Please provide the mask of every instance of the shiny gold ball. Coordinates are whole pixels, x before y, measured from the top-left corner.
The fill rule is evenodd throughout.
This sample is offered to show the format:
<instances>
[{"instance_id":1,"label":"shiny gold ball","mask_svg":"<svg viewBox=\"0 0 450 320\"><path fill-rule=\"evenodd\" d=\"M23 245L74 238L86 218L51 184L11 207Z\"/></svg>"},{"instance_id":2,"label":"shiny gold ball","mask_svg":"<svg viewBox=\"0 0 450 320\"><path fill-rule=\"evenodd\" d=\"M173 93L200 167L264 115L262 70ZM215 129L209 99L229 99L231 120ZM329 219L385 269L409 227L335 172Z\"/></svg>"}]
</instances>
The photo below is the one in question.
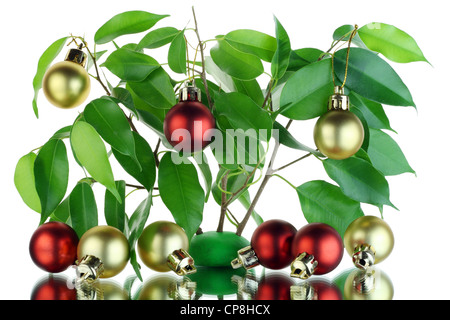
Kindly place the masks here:
<instances>
[{"instance_id":1,"label":"shiny gold ball","mask_svg":"<svg viewBox=\"0 0 450 320\"><path fill-rule=\"evenodd\" d=\"M174 300L177 286L178 279L167 274L159 275L150 279L145 282L143 286L139 292L138 300Z\"/></svg>"},{"instance_id":2,"label":"shiny gold ball","mask_svg":"<svg viewBox=\"0 0 450 320\"><path fill-rule=\"evenodd\" d=\"M97 257L103 263L104 271L100 276L102 278L109 278L118 274L126 267L130 254L129 245L127 239L123 233L114 227L108 226L96 226L84 233L79 242L77 252L78 260L87 255L91 255Z\"/></svg>"},{"instance_id":3,"label":"shiny gold ball","mask_svg":"<svg viewBox=\"0 0 450 320\"><path fill-rule=\"evenodd\" d=\"M359 118L351 112L346 110L330 110L321 116L316 123L314 130L314 140L319 151L329 158L337 160L345 159L352 156L361 148L364 138L364 128Z\"/></svg>"},{"instance_id":4,"label":"shiny gold ball","mask_svg":"<svg viewBox=\"0 0 450 320\"><path fill-rule=\"evenodd\" d=\"M51 66L46 72L43 79L42 86L45 95L49 102L60 108L67 109L76 107L83 103L87 98L90 92L90 78L85 68L75 62L67 61L62 61Z\"/></svg>"},{"instance_id":5,"label":"shiny gold ball","mask_svg":"<svg viewBox=\"0 0 450 320\"><path fill-rule=\"evenodd\" d=\"M138 253L143 263L150 269L160 272L167 272L171 270L167 263L167 258L173 251L181 249L188 251L189 247L189 243L188 238L184 231L181 227L174 223L166 221L158 221L147 226L143 231L138 241L137 248L138 246Z\"/></svg>"},{"instance_id":6,"label":"shiny gold ball","mask_svg":"<svg viewBox=\"0 0 450 320\"><path fill-rule=\"evenodd\" d=\"M387 258L393 250L394 242L394 236L392 231L388 224L383 220L375 216L363 216L353 221L346 230L344 236L344 243L346 250L350 256L353 256L354 250L356 247L362 244L368 244L375 250L375 259L374 263L376 264Z\"/></svg>"}]
</instances>

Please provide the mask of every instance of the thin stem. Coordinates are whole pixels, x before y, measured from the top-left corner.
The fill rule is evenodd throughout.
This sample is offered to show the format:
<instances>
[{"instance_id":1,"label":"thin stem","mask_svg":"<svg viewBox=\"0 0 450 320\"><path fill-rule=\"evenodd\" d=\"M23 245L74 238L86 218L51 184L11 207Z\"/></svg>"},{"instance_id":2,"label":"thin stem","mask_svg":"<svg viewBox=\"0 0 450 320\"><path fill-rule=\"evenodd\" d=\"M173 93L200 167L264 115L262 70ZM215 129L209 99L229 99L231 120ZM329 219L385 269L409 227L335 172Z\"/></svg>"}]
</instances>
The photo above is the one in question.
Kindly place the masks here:
<instances>
[{"instance_id":1,"label":"thin stem","mask_svg":"<svg viewBox=\"0 0 450 320\"><path fill-rule=\"evenodd\" d=\"M161 142L161 138L159 138L157 144L153 153L155 159L156 167L159 167L159 164L160 162L158 158L158 152Z\"/></svg>"},{"instance_id":2,"label":"thin stem","mask_svg":"<svg viewBox=\"0 0 450 320\"><path fill-rule=\"evenodd\" d=\"M273 174L273 176L275 176L283 180L288 184L294 189L296 189L296 187L290 182L285 178L280 175L276 174Z\"/></svg>"},{"instance_id":3,"label":"thin stem","mask_svg":"<svg viewBox=\"0 0 450 320\"><path fill-rule=\"evenodd\" d=\"M203 42L201 41L198 29L198 26L195 13L194 7L192 7L193 16L195 25L195 30L194 30L197 36L198 41L200 44L200 51L201 55L202 67L201 78L202 78L205 89L205 93L207 97L209 107L210 107L212 110L213 106L209 90L207 83L205 67L205 63Z\"/></svg>"},{"instance_id":4,"label":"thin stem","mask_svg":"<svg viewBox=\"0 0 450 320\"><path fill-rule=\"evenodd\" d=\"M126 186L131 187L133 188L143 190L141 189L146 189L146 188L140 185L128 184L126 184Z\"/></svg>"},{"instance_id":5,"label":"thin stem","mask_svg":"<svg viewBox=\"0 0 450 320\"><path fill-rule=\"evenodd\" d=\"M217 232L221 232L223 231L224 221L226 213L227 208L225 204L226 204L227 200L227 194L223 192L221 194L221 208L219 222L217 229ZM223 190L226 190L227 186L228 178L228 172L222 177L221 182L221 186Z\"/></svg>"},{"instance_id":6,"label":"thin stem","mask_svg":"<svg viewBox=\"0 0 450 320\"><path fill-rule=\"evenodd\" d=\"M284 165L281 167L277 169L274 169L273 172L277 172L282 170L294 164L311 156L312 154L313 153L309 153L305 155L285 165Z\"/></svg>"}]
</instances>

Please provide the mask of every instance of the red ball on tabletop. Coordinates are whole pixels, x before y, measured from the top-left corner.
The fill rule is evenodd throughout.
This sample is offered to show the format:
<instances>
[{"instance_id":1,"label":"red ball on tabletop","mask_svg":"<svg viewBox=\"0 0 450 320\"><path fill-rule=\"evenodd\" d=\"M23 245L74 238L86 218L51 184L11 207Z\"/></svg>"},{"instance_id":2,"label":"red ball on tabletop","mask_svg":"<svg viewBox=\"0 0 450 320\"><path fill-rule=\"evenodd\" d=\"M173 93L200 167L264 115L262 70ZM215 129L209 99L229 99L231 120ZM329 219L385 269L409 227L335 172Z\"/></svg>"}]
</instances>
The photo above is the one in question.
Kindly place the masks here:
<instances>
[{"instance_id":1,"label":"red ball on tabletop","mask_svg":"<svg viewBox=\"0 0 450 320\"><path fill-rule=\"evenodd\" d=\"M193 86L188 86L181 89L179 103L171 108L164 119L164 134L170 144L178 151L184 151L188 153L196 152L205 148L211 142L214 132L210 129L215 129L215 119L209 109L200 102L200 93L198 89Z\"/></svg>"},{"instance_id":2,"label":"red ball on tabletop","mask_svg":"<svg viewBox=\"0 0 450 320\"><path fill-rule=\"evenodd\" d=\"M328 273L336 268L342 259L344 250L342 238L336 230L327 224L321 223L311 223L299 229L292 242L292 254L296 256L296 257L303 253L313 256L317 264L313 271L314 275L320 275Z\"/></svg>"},{"instance_id":3,"label":"red ball on tabletop","mask_svg":"<svg viewBox=\"0 0 450 320\"><path fill-rule=\"evenodd\" d=\"M257 227L252 236L251 241L251 245L261 265L270 269L281 269L289 265L295 257L293 254L291 249L292 241L297 231L295 227L286 221L274 219L275 220L268 220Z\"/></svg>"},{"instance_id":4,"label":"red ball on tabletop","mask_svg":"<svg viewBox=\"0 0 450 320\"><path fill-rule=\"evenodd\" d=\"M295 283L288 277L281 274L270 274L262 278L258 285L254 300L290 300L291 298L290 292L291 288Z\"/></svg>"},{"instance_id":5,"label":"red ball on tabletop","mask_svg":"<svg viewBox=\"0 0 450 320\"><path fill-rule=\"evenodd\" d=\"M75 231L69 225L59 222L49 222L39 226L30 239L29 250L31 258L36 265L47 272L56 273L64 271L75 262L77 254L77 248L79 239Z\"/></svg>"}]
</instances>

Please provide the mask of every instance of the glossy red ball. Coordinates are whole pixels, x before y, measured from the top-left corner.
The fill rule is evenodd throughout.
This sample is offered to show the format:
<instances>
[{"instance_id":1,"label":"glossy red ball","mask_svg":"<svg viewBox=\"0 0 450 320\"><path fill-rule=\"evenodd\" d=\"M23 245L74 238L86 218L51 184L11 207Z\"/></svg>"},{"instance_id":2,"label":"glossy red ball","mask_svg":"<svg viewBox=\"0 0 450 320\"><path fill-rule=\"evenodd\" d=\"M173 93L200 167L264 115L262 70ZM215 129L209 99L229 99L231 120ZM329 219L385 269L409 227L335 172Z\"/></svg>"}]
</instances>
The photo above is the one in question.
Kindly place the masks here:
<instances>
[{"instance_id":1,"label":"glossy red ball","mask_svg":"<svg viewBox=\"0 0 450 320\"><path fill-rule=\"evenodd\" d=\"M296 233L296 228L286 221L274 219L275 220L268 220L257 227L252 236L251 241L251 245L261 265L270 269L281 269L288 266L296 256L293 256L291 247L292 241Z\"/></svg>"},{"instance_id":2,"label":"glossy red ball","mask_svg":"<svg viewBox=\"0 0 450 320\"><path fill-rule=\"evenodd\" d=\"M299 229L292 242L292 253L296 256L304 252L310 255L313 255L318 264L314 272L315 275L325 274L335 269L339 264L341 262L344 250L342 238L336 230L327 224L321 223L311 223Z\"/></svg>"},{"instance_id":3,"label":"glossy red ball","mask_svg":"<svg viewBox=\"0 0 450 320\"><path fill-rule=\"evenodd\" d=\"M66 224L59 222L49 222L40 226L33 234L30 240L29 249L31 258L36 265L47 272L56 273L64 271L76 261L77 249L79 238L73 229Z\"/></svg>"},{"instance_id":4,"label":"glossy red ball","mask_svg":"<svg viewBox=\"0 0 450 320\"><path fill-rule=\"evenodd\" d=\"M215 129L215 120L209 109L204 105L198 101L182 101L170 109L165 118L164 123L164 133L169 143L178 151L189 153L200 151L208 145L213 137L214 133L211 129Z\"/></svg>"},{"instance_id":5,"label":"glossy red ball","mask_svg":"<svg viewBox=\"0 0 450 320\"><path fill-rule=\"evenodd\" d=\"M308 280L308 284L313 288L314 295L313 300L341 300L343 299L342 294L339 288L334 284L324 280Z\"/></svg>"}]
</instances>

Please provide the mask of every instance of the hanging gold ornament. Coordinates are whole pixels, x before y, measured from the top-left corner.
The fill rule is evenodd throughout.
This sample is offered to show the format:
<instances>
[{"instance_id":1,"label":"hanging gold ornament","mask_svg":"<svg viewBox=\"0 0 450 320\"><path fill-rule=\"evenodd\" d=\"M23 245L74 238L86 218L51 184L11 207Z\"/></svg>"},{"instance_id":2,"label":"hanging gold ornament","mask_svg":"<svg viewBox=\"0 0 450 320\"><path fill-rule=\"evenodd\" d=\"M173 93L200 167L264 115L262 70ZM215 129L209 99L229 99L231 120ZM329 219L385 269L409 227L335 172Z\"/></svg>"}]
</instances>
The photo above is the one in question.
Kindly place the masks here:
<instances>
[{"instance_id":1,"label":"hanging gold ornament","mask_svg":"<svg viewBox=\"0 0 450 320\"><path fill-rule=\"evenodd\" d=\"M196 272L193 259L187 252L189 248L189 241L187 236L182 228L176 224L168 221L157 221L147 226L143 231L138 241L138 253L143 263L151 269L160 272L167 272L171 270L180 275L190 274Z\"/></svg>"},{"instance_id":2,"label":"hanging gold ornament","mask_svg":"<svg viewBox=\"0 0 450 320\"><path fill-rule=\"evenodd\" d=\"M319 151L329 158L337 160L345 159L355 154L361 147L364 140L364 128L359 118L353 113L349 111L349 100L348 96L344 95L342 87L336 86L334 94L329 98L328 111L319 118L314 128L314 140Z\"/></svg>"},{"instance_id":3,"label":"hanging gold ornament","mask_svg":"<svg viewBox=\"0 0 450 320\"><path fill-rule=\"evenodd\" d=\"M90 92L90 78L85 68L87 56L82 50L82 44L79 48L70 50L67 55L65 61L59 62L50 67L46 72L43 78L42 87L45 95L49 102L60 108L67 109L76 107L82 104L87 98Z\"/></svg>"},{"instance_id":4,"label":"hanging gold ornament","mask_svg":"<svg viewBox=\"0 0 450 320\"><path fill-rule=\"evenodd\" d=\"M394 236L392 231L388 224L383 220L375 216L363 216L353 221L346 230L344 236L344 244L348 253L352 258L355 266L361 269L366 269L385 260L389 256L393 249L394 245Z\"/></svg>"},{"instance_id":5,"label":"hanging gold ornament","mask_svg":"<svg viewBox=\"0 0 450 320\"><path fill-rule=\"evenodd\" d=\"M342 85L337 86L335 82L334 69L334 53L331 58L332 64L332 75L334 87L334 94L329 98L328 107L328 111L319 118L314 128L314 141L319 151L330 159L341 160L351 157L361 148L364 140L364 128L359 118L350 111L349 97L344 94L344 88L347 78L348 72L350 48L352 40L357 32L358 27L357 24L349 37L346 60L345 73Z\"/></svg>"},{"instance_id":6,"label":"hanging gold ornament","mask_svg":"<svg viewBox=\"0 0 450 320\"><path fill-rule=\"evenodd\" d=\"M98 278L110 278L120 273L126 266L130 256L128 240L122 232L115 228L110 226L97 226L86 231L80 239L77 250L78 261L77 266L77 275L80 280L94 281Z\"/></svg>"}]
</instances>

